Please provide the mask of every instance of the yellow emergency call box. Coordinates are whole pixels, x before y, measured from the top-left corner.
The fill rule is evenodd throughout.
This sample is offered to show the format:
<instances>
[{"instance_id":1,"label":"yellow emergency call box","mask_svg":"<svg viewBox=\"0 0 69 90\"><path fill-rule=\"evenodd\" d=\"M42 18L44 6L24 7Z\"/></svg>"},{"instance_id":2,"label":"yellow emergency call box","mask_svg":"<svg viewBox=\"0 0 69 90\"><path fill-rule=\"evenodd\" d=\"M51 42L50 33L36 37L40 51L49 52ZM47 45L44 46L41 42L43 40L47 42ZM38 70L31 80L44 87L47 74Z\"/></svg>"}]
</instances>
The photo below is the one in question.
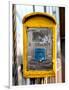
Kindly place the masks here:
<instances>
[{"instance_id":1,"label":"yellow emergency call box","mask_svg":"<svg viewBox=\"0 0 69 90\"><path fill-rule=\"evenodd\" d=\"M36 78L55 76L56 74L56 22L53 16L50 15L46 13L36 12L32 12L34 13L27 14L23 19L23 76L26 78Z\"/></svg>"}]
</instances>

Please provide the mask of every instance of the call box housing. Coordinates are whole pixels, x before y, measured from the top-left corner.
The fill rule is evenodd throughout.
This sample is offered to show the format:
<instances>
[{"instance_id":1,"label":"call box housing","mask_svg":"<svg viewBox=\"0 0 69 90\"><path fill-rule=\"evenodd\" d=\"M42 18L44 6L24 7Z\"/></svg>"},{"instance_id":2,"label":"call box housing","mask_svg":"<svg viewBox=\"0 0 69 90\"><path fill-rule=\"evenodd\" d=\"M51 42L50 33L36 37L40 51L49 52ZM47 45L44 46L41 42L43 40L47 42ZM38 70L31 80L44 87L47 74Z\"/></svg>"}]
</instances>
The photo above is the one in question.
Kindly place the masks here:
<instances>
[{"instance_id":1,"label":"call box housing","mask_svg":"<svg viewBox=\"0 0 69 90\"><path fill-rule=\"evenodd\" d=\"M27 78L38 78L51 76L55 76L56 74L56 22L53 16L50 15L46 13L36 12L32 13L31 13L27 15L23 18L23 76Z\"/></svg>"}]
</instances>

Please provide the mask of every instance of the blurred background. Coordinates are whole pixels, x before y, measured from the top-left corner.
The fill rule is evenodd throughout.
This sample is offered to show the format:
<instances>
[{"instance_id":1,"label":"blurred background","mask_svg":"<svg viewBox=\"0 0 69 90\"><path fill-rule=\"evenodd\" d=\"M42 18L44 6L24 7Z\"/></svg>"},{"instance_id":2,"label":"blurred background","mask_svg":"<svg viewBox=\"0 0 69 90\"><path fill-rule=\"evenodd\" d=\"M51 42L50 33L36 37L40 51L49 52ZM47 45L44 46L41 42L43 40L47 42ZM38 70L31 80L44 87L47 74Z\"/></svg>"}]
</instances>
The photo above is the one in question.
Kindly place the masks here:
<instances>
[{"instance_id":1,"label":"blurred background","mask_svg":"<svg viewBox=\"0 0 69 90\"><path fill-rule=\"evenodd\" d=\"M12 7L12 17L13 21L12 19L13 23L12 22L13 27L12 25L13 29L12 31L13 33L13 58L12 63L13 61L12 66L12 84L15 85L24 85L39 84L55 83L60 83L65 82L65 7L48 6L44 5L45 6L41 5L27 5L17 4L13 4ZM56 70L57 74L55 77L41 78L24 78L23 75L23 58L22 60L23 56L23 27L22 23L23 17L27 14L31 13L32 12L45 12L50 14L54 16L56 20L57 24L57 72Z\"/></svg>"}]
</instances>

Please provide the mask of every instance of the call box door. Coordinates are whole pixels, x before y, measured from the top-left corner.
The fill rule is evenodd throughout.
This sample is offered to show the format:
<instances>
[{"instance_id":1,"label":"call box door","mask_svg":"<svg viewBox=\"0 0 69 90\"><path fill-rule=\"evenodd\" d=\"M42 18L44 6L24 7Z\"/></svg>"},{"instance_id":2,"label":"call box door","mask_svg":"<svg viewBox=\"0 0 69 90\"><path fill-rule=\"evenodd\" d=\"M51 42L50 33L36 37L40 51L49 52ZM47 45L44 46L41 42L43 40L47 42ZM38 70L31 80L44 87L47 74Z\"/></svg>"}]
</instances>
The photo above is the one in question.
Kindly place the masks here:
<instances>
[{"instance_id":1,"label":"call box door","mask_svg":"<svg viewBox=\"0 0 69 90\"><path fill-rule=\"evenodd\" d=\"M28 28L27 32L28 40L28 70L46 70L53 69L52 56L52 30L51 30L48 28Z\"/></svg>"}]
</instances>

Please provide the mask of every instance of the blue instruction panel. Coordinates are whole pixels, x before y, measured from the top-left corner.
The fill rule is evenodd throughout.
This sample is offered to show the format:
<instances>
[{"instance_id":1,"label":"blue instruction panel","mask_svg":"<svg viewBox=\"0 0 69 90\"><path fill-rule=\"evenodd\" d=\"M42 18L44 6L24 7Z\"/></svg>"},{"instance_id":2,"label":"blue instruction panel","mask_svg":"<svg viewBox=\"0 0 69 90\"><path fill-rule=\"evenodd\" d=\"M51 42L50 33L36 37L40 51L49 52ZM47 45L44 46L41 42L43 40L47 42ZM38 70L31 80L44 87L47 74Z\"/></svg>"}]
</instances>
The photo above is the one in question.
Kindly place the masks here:
<instances>
[{"instance_id":1,"label":"blue instruction panel","mask_svg":"<svg viewBox=\"0 0 69 90\"><path fill-rule=\"evenodd\" d=\"M34 60L37 61L45 61L46 59L46 48L35 48L34 51Z\"/></svg>"}]
</instances>

